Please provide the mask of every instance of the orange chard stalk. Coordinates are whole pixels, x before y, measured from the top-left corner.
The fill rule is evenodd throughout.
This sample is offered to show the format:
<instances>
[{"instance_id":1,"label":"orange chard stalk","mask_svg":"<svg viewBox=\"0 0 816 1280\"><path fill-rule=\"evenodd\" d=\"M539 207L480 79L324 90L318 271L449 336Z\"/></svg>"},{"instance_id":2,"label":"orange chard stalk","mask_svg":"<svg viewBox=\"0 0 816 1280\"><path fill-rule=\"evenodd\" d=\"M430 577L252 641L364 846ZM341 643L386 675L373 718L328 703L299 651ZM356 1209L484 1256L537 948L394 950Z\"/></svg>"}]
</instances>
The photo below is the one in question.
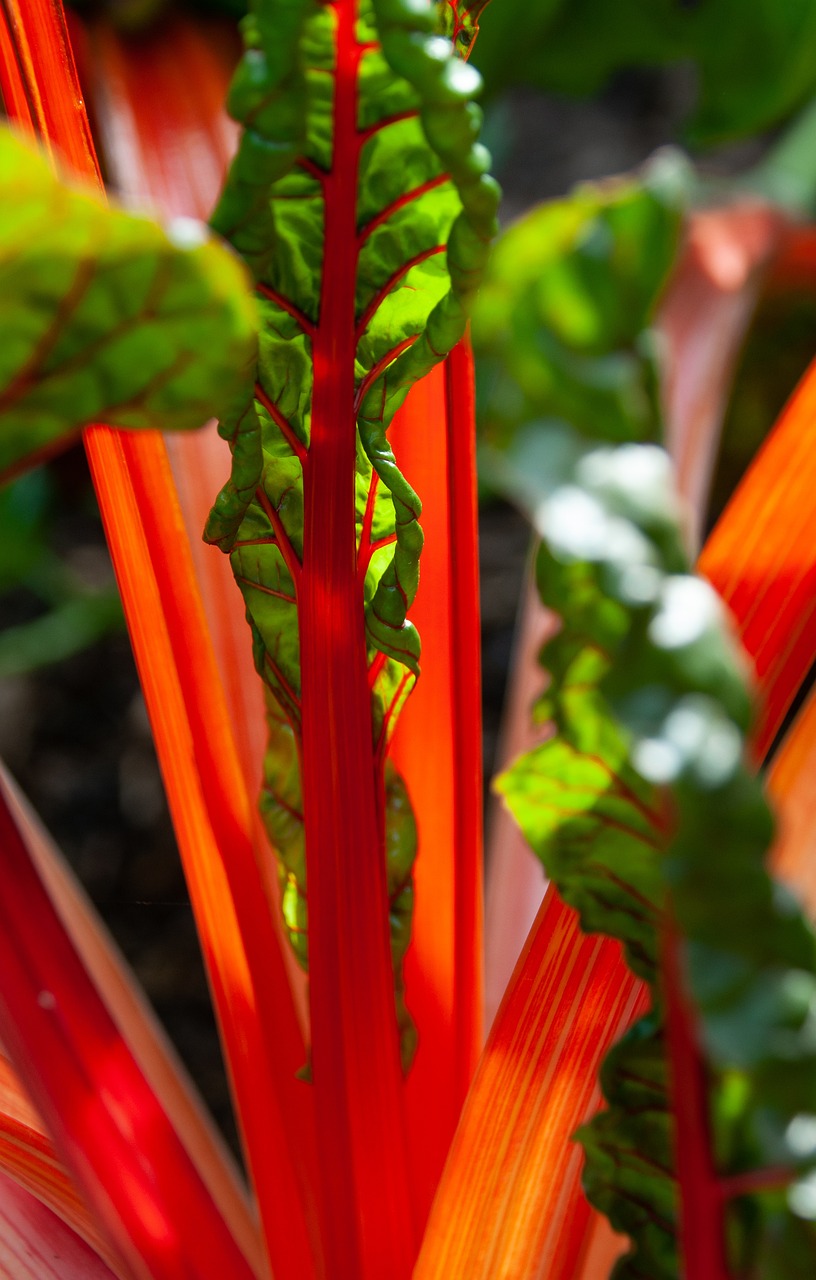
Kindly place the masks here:
<instances>
[{"instance_id":1,"label":"orange chard stalk","mask_svg":"<svg viewBox=\"0 0 816 1280\"><path fill-rule=\"evenodd\" d=\"M423 498L423 526L426 536L419 591L412 615L423 638L422 676L401 715L390 754L406 781L418 816L421 844L415 872L416 896L413 943L406 959L406 982L412 1013L421 1032L416 1057L405 1083L414 1202L421 1227L427 1216L482 1045L481 815L482 811L480 636L475 502L475 446L471 357L464 343L452 351L443 368L428 375L413 391L391 427L395 450ZM441 424L433 452L424 444L426 423Z\"/></svg>"},{"instance_id":2,"label":"orange chard stalk","mask_svg":"<svg viewBox=\"0 0 816 1280\"><path fill-rule=\"evenodd\" d=\"M473 485L471 370L464 352L452 357L444 389L437 378L432 410L442 419L446 412L453 441L448 449L447 477L426 506L428 522L456 537L456 573L444 563L446 551L436 557L440 569L427 568L426 601L435 598L442 582L453 587L447 618L435 620L428 661L456 674L447 705L435 700L433 718L440 730L441 754L448 772L457 775L452 786L441 786L436 776L433 820L437 832L428 831L426 868L430 869L432 849L436 851L437 873L447 877L448 893L438 893L433 871L425 874L427 889L420 901L417 943L412 961L419 1017L423 1000L430 1021L428 1041L438 1027L442 1039L433 1054L426 1048L424 1080L420 1061L415 1079L409 1083L409 1106L422 1127L414 1125L414 1167L417 1179L417 1212L424 1217L476 1056L480 1035L479 825L480 787L478 716L478 640ZM184 622L192 613L202 623L191 576L181 583L185 599L178 601L178 569L170 576L157 549L168 528L160 513L170 507L167 472L151 442L138 442L142 449L121 441L134 493L149 530L158 531L149 572L156 577L162 607L170 622L170 646L195 729L199 728L197 701L207 703L214 671L203 668L189 640L195 629ZM144 662L148 700L157 715L172 704L172 695L164 688L149 696L156 679L149 655ZM203 800L210 801L209 786L217 797L226 785L197 747L196 765L205 782ZM213 823L228 848L242 833L226 802ZM406 731L402 736L403 750L415 760L408 773L425 765ZM454 1063L447 1097L440 1097L438 1068ZM143 558L132 583L142 616L145 592L138 587L146 567ZM456 919L447 944L439 948L439 920ZM109 457L98 470L104 508L106 487L111 485ZM461 737L469 749L457 756L455 725L466 725ZM287 1112L296 1117L291 1126L303 1129L302 1107ZM446 869L451 843L456 852L454 874ZM414 735L415 744L429 731L428 718ZM292 1256L297 1253L297 1233L289 1229ZM410 400L401 420L407 425L413 408ZM190 795L190 777L177 789ZM172 748L167 769L175 777ZM417 424L428 407L413 414ZM156 640L144 638L145 653ZM406 437L416 429L404 426ZM13 102L13 82L7 93ZM405 1247L406 1261L413 1250Z\"/></svg>"},{"instance_id":3,"label":"orange chard stalk","mask_svg":"<svg viewBox=\"0 0 816 1280\"><path fill-rule=\"evenodd\" d=\"M470 358L463 345L414 389L390 430L396 451L423 496L423 526L426 534L422 578L413 616L423 639L422 677L403 711L390 753L405 778L421 823L422 855L418 863L414 937L405 966L411 1009L423 1032L412 1070L405 1082L414 1207L421 1225L428 1210L481 1044L479 625L474 488L473 388ZM177 163L187 152L227 161L232 130L221 107L231 62L225 28L178 23L136 43L120 40L105 24L92 26L89 38L89 82L97 105L108 170L130 201L152 204L166 214L205 215L215 196L217 166ZM168 437L172 461L191 540L206 519L224 446L190 437ZM198 578L207 577L205 601L211 632L239 622L228 640L222 674L229 681L249 652L244 622L235 609L235 589L224 561L205 551L197 557ZM259 690L256 674L250 673L250 689L245 688L243 661L238 695L231 698L234 725L250 741L241 753L246 776L256 772L262 747L257 743L259 708L250 704ZM447 424L431 452L424 443L428 423Z\"/></svg>"},{"instance_id":4,"label":"orange chard stalk","mask_svg":"<svg viewBox=\"0 0 816 1280\"><path fill-rule=\"evenodd\" d=\"M812 621L816 610L816 560L810 551L816 536L816 513L812 500L816 470L813 445L816 438L816 366L811 365L712 533L699 559L699 570L711 581L734 614L742 642L754 661L765 708L763 719L754 736L754 748L760 760L769 751L797 692L809 670L813 659Z\"/></svg>"},{"instance_id":5,"label":"orange chard stalk","mask_svg":"<svg viewBox=\"0 0 816 1280\"><path fill-rule=\"evenodd\" d=\"M250 844L250 807L237 758L165 451L159 437L133 439L100 427L85 432L85 441L153 727L233 1081L237 1115L277 1275L307 1276L317 1249L313 1201L314 1133L308 1092L294 1077L303 1059L303 1044L283 963ZM97 177L84 108L69 50L61 7L46 0L9 8L1 25L3 92L9 111L21 110L17 122L47 140L86 180ZM171 545L175 556L171 572L167 551Z\"/></svg>"},{"instance_id":6,"label":"orange chard stalk","mask_svg":"<svg viewBox=\"0 0 816 1280\"><path fill-rule=\"evenodd\" d=\"M498 1012L463 1114L430 1219L415 1276L420 1280L439 1280L452 1275L486 1279L498 1275L530 1277L546 1273L548 1280L571 1280L579 1274L592 1223L591 1209L580 1191L582 1153L572 1139L576 1128L594 1114L600 1103L597 1074L606 1051L649 1003L644 987L626 969L618 943L581 933L575 912L563 904L552 889L547 894ZM620 1243L606 1241L614 1257Z\"/></svg>"}]
</instances>

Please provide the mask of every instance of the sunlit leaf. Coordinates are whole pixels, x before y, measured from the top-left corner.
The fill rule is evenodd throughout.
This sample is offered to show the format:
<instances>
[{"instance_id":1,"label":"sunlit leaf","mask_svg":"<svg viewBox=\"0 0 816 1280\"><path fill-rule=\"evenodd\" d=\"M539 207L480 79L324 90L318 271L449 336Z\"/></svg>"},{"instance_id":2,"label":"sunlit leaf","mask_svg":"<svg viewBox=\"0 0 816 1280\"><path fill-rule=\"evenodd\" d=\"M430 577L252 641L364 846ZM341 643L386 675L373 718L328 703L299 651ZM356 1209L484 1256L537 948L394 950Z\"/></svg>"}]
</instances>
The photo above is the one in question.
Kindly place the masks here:
<instances>
[{"instance_id":1,"label":"sunlit leaf","mask_svg":"<svg viewBox=\"0 0 816 1280\"><path fill-rule=\"evenodd\" d=\"M407 615L418 588L421 501L396 461L385 432L413 386L461 340L495 225L497 194L469 100L481 82L434 31L435 10L376 2L358 7L257 6L246 32L249 49L232 85L229 109L246 127L212 225L229 237L256 273L264 320L255 400L220 424L233 453L233 475L216 502L206 536L229 553L246 603L257 668L268 689L269 740L261 805L272 842L279 853L283 911L294 950L310 971L312 1066L320 1130L338 1136L326 1143L336 1162L328 1231L336 1269L368 1271L383 1248L407 1268L414 1247L399 1152L402 1088L394 1038L392 970L403 1065L411 1063L416 1036L404 999L402 963L410 938L416 827L405 785L386 756L397 719L419 671L420 635ZM391 956L383 949L385 916L390 924ZM365 1231L358 1226L362 1204L368 1205Z\"/></svg>"},{"instance_id":2,"label":"sunlit leaf","mask_svg":"<svg viewBox=\"0 0 816 1280\"><path fill-rule=\"evenodd\" d=\"M652 983L653 1012L615 1049L604 1069L603 1084L611 1108L584 1130L587 1191L634 1244L615 1276L671 1280L681 1265L692 1275L720 1279L746 1271L752 1252L785 1254L780 1276L794 1276L813 1249L806 1201L814 1151L796 1146L793 1119L814 1109L808 1012L816 977L814 934L761 864L772 833L768 808L742 757L751 714L743 660L733 645L721 606L710 586L690 574L668 458L655 445L591 445L580 416L573 431L552 419L550 389L542 382L540 394L528 390L526 471L518 467L511 477L542 538L537 574L543 601L559 615L562 627L541 652L551 680L537 710L558 734L510 770L499 785L565 897L580 908L584 925L622 939L631 965ZM516 359L534 361L535 330L519 333ZM540 466L535 472L529 442L538 436ZM504 306L513 310L512 258ZM634 440L642 433L635 413L628 431Z\"/></svg>"},{"instance_id":3,"label":"sunlit leaf","mask_svg":"<svg viewBox=\"0 0 816 1280\"><path fill-rule=\"evenodd\" d=\"M256 313L239 265L192 221L172 223L165 232L152 222L108 209L95 195L66 188L55 180L45 159L7 132L0 134L0 276L6 298L0 335L0 473L49 451L67 434L101 418L120 426L199 427L214 411L225 410L245 385L249 366L254 357Z\"/></svg>"},{"instance_id":4,"label":"sunlit leaf","mask_svg":"<svg viewBox=\"0 0 816 1280\"><path fill-rule=\"evenodd\" d=\"M539 422L562 421L589 437L653 439L659 431L655 346L651 325L654 307L672 263L679 239L684 180L682 167L667 158L650 166L637 178L581 187L565 199L540 206L510 228L497 245L474 316L473 337L477 357L482 435L492 452L487 474L499 489L510 489L527 509L535 504L540 473L549 462L550 438L534 429Z\"/></svg>"},{"instance_id":5,"label":"sunlit leaf","mask_svg":"<svg viewBox=\"0 0 816 1280\"><path fill-rule=\"evenodd\" d=\"M482 13L488 4L488 0L440 0L439 7L440 27L444 35L451 39L456 49L466 59L471 51L479 32L479 23Z\"/></svg>"}]
</instances>

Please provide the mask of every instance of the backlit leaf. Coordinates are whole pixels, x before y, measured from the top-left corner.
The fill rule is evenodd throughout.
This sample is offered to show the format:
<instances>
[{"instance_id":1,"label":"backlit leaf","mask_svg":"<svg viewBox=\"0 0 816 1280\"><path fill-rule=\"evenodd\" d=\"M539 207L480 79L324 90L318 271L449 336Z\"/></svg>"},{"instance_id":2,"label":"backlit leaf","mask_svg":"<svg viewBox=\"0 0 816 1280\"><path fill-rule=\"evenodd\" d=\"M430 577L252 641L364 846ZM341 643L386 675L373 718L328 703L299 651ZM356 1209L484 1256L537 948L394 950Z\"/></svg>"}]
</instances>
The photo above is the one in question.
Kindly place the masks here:
<instances>
[{"instance_id":1,"label":"backlit leaf","mask_svg":"<svg viewBox=\"0 0 816 1280\"><path fill-rule=\"evenodd\" d=\"M386 757L396 721L419 671L420 636L407 614L418 588L421 501L395 459L386 431L413 386L461 340L495 226L497 188L486 172L489 156L477 142L480 115L470 101L481 81L436 31L435 6L347 0L324 6L258 2L245 29L247 52L230 90L230 111L246 127L212 224L231 239L257 276L263 322L255 397L220 425L234 455L232 477L216 501L206 536L229 554L248 609L256 666L267 687L270 714L262 809L279 857L284 915L296 955L309 964L313 1071L319 1126L335 1133L329 1237L336 1269L365 1274L383 1247L407 1269L414 1249L400 1163L402 1092L395 1029L406 1068L416 1040L403 995L402 964L410 936L416 827L405 784ZM359 1205L381 1204L361 1228Z\"/></svg>"},{"instance_id":2,"label":"backlit leaf","mask_svg":"<svg viewBox=\"0 0 816 1280\"><path fill-rule=\"evenodd\" d=\"M488 4L488 0L440 0L439 7L440 26L443 34L451 39L456 49L466 59L471 51L479 32L479 21L482 13Z\"/></svg>"},{"instance_id":3,"label":"backlit leaf","mask_svg":"<svg viewBox=\"0 0 816 1280\"><path fill-rule=\"evenodd\" d=\"M165 231L148 220L108 209L98 196L58 184L45 160L7 131L0 136L0 272L5 300L0 327L0 474L58 446L65 435L101 418L118 426L180 429L200 426L214 411L226 409L245 385L255 350L256 311L239 264L193 220L172 222Z\"/></svg>"},{"instance_id":4,"label":"backlit leaf","mask_svg":"<svg viewBox=\"0 0 816 1280\"><path fill-rule=\"evenodd\" d=\"M460 339L494 224L496 188L484 174L488 156L475 142L479 123L466 103L479 78L455 59L449 44L430 34L433 11L402 14L414 47L390 11L366 4L354 31L339 35L340 9L294 7L275 29L275 62L264 69L266 9L258 7L253 44L232 89L232 111L251 122L213 222L242 251L258 277L264 325L255 405L221 427L233 446L233 477L214 508L207 535L229 552L246 601L259 669L274 699L263 810L280 857L284 911L297 954L306 962L303 822L296 760L302 736L299 608L309 597L308 578L322 538L329 488L303 488L303 474L316 477L323 452L356 474L356 561L369 648L375 763L380 772L396 719L418 673L419 637L405 613L417 590L421 501L398 469L384 431L412 385ZM397 970L409 938L410 900L402 903L415 843L409 809L396 779L386 790L386 822L391 849L388 890L393 915L392 946ZM346 61L352 78L346 95L333 100L335 60ZM264 181L273 184L271 208L260 204L258 155L267 156ZM399 1006L404 1058L410 1059L413 1033L403 1004ZM298 69L297 49L306 62L305 76ZM294 121L293 101L305 115ZM334 111L334 153L329 130Z\"/></svg>"}]
</instances>

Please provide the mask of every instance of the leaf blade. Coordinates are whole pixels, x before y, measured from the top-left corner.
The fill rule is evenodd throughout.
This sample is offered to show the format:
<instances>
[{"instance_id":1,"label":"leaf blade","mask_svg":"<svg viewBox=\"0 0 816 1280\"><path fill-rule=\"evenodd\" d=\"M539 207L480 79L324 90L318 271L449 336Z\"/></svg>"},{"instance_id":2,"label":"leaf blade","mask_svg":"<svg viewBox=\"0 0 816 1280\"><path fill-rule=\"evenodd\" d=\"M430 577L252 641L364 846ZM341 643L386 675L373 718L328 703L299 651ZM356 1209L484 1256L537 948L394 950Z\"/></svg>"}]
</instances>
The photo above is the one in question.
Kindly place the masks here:
<instances>
[{"instance_id":1,"label":"leaf blade","mask_svg":"<svg viewBox=\"0 0 816 1280\"><path fill-rule=\"evenodd\" d=\"M417 592L420 500L398 467L385 430L413 384L448 352L464 332L467 302L475 284L496 199L464 100L478 78L453 61L451 46L432 35L433 11L341 0L335 7L292 6L271 33L272 8L258 4L248 30L250 47L232 90L232 108L247 127L214 224L229 233L257 275L265 322L255 406L220 428L233 448L234 477L217 502L207 536L230 553L250 613L256 663L270 693L270 744L263 803L272 840L278 846L285 916L296 955L309 962L315 1090L323 1131L337 1130L335 1174L327 1174L326 1210L337 1270L410 1266L413 1234L402 1157L402 1084L393 1041L394 994L403 1061L409 1062L416 1037L403 1000L402 963L409 937L415 828L403 787L387 758L392 732L418 670L419 637L406 612ZM271 199L258 195L259 180L271 182ZM352 954L342 941L349 930L357 941ZM440 269L445 243L452 276ZM361 1231L361 1212L378 1226ZM362 1025L358 1011L363 1003L372 1011ZM381 930L390 909L390 940Z\"/></svg>"},{"instance_id":2,"label":"leaf blade","mask_svg":"<svg viewBox=\"0 0 816 1280\"><path fill-rule=\"evenodd\" d=\"M10 133L0 134L0 192L5 213L0 223L0 274L12 302L4 308L0 342L0 472L19 466L28 454L52 450L60 436L104 418L119 426L165 426L182 429L200 425L212 408L225 408L240 391L254 353L254 303L243 293L241 268L213 243L205 244L193 224L176 223L166 233L147 220L108 210L94 194L68 190L56 183L46 163ZM214 347L220 354L215 361L195 355Z\"/></svg>"}]
</instances>

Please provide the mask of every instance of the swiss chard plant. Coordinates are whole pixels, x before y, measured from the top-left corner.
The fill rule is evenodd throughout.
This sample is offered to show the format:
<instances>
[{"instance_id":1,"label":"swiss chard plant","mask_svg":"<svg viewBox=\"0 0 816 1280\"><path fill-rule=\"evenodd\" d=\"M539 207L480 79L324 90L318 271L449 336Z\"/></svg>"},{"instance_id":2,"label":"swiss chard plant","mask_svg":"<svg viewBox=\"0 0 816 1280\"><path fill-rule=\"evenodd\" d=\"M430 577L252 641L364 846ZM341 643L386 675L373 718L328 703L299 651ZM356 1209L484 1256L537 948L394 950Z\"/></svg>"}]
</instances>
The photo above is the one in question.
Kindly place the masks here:
<instances>
[{"instance_id":1,"label":"swiss chard plant","mask_svg":"<svg viewBox=\"0 0 816 1280\"><path fill-rule=\"evenodd\" d=\"M761 676L758 729L740 656L714 589L694 575L661 435L661 351L653 316L680 238L683 180L664 162L636 182L580 192L512 229L484 277L499 198L479 136L478 75L466 62L484 4L387 0L255 0L227 101L240 135L230 134L218 107L232 61L217 38L176 23L161 38L129 47L99 23L76 46L95 106L106 171L126 194L174 213L206 215L215 174L235 151L211 221L236 256L188 218L160 228L56 182L43 159L12 136L2 142L0 253L6 271L0 439L6 475L83 432L158 747L225 1050L252 1196L247 1194L125 973L11 781L0 778L0 1102L0 1257L8 1275L100 1277L526 1277L597 1280L623 1251L580 1194L582 1127L588 1195L632 1241L615 1275L733 1280L809 1275L814 1260L813 933L796 901L763 868L771 819L744 742L761 752L775 736L812 659L809 475L812 381L807 379L704 553L703 568L731 603ZM480 1061L480 803L472 388L466 327L482 284L474 325L493 473L528 511L540 536L537 581L561 625L541 654L551 680L536 712L552 734L499 784L564 900L548 892ZM0 12L0 81L9 118L41 139L62 171L94 181L95 155L58 0L9 1ZM808 705L774 774L777 794L802 807L812 737ZM89 428L192 427L213 413L223 439ZM769 478L792 494L785 533ZM601 1076L608 1107L596 1119L600 1060L617 1040ZM803 867L807 838L799 837L786 869Z\"/></svg>"}]
</instances>

